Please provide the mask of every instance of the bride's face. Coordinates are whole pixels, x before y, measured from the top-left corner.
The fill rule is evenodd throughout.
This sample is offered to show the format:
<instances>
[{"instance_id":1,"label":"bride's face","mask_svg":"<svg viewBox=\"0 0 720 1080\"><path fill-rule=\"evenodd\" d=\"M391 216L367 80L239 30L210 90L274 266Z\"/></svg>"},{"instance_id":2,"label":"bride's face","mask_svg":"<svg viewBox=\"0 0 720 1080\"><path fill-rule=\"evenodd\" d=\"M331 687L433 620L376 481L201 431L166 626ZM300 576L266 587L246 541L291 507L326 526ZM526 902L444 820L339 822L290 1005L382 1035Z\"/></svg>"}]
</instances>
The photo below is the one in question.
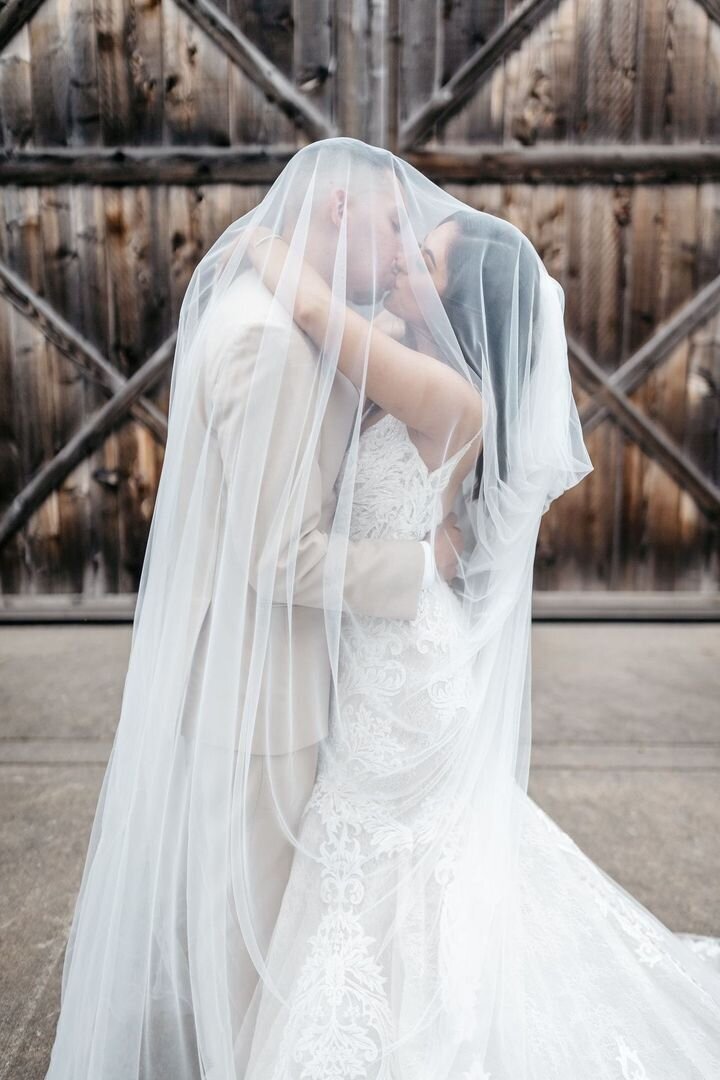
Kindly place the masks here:
<instances>
[{"instance_id":1,"label":"bride's face","mask_svg":"<svg viewBox=\"0 0 720 1080\"><path fill-rule=\"evenodd\" d=\"M423 297L423 288L427 288L426 279L428 273L439 296L443 296L448 280L448 258L451 248L457 237L459 228L456 222L446 222L430 231L421 245L421 257L424 261L425 266L408 267L403 255L399 255L397 263L398 269L394 286L387 294L384 300L384 305L387 310L415 326L422 327L425 322L418 297Z\"/></svg>"}]
</instances>

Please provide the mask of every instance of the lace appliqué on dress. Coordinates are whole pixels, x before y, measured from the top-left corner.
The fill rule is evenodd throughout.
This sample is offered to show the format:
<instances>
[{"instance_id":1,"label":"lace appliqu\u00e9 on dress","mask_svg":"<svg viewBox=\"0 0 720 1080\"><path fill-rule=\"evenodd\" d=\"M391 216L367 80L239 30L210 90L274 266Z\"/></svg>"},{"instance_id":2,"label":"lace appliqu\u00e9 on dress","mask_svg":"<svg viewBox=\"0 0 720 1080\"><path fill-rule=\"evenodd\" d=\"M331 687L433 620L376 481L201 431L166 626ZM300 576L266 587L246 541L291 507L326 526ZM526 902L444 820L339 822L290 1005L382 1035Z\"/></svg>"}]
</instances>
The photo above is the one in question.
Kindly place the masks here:
<instances>
[{"instance_id":1,"label":"lace appliqu\u00e9 on dress","mask_svg":"<svg viewBox=\"0 0 720 1080\"><path fill-rule=\"evenodd\" d=\"M341 724L331 721L329 738L321 745L316 783L303 815L303 827L318 837L321 917L293 992L273 1080L397 1080L399 1074L388 1047L396 1034L386 971L377 933L383 926L379 910L368 902L393 890L392 873L445 832L447 811L429 793L411 817L393 813L393 794L385 786L408 756L436 743L439 726L462 722L470 713L467 704L471 681L465 670L448 680L447 657L462 636L461 606L445 583L439 580L421 593L416 619L407 621L355 615L344 621L337 694L343 711ZM355 485L350 537L421 539L442 517L441 492L458 456L429 471L402 423L389 413L362 435ZM451 913L443 910L443 896L452 899L454 848L448 847L434 865L430 903L440 914L440 931L428 935L423 900L409 881L391 895L398 924L406 989L414 979L439 983L442 967L449 977L457 959L442 936L458 932ZM412 715L403 723L405 702L412 702ZM438 677L433 679L433 657L438 657ZM372 927L367 925L369 911L376 916ZM403 1058L403 1070L411 1060L408 1050ZM411 1075L421 1076L420 1061Z\"/></svg>"}]
</instances>

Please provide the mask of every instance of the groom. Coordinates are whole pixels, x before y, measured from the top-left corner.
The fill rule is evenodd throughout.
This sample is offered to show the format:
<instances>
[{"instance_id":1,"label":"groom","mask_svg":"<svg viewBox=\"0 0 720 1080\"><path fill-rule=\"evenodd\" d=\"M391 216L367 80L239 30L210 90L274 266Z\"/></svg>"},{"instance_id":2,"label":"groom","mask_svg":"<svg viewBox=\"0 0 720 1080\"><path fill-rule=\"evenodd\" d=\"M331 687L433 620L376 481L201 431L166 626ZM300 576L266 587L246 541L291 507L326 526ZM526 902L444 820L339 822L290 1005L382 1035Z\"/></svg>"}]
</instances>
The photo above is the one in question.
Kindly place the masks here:
<instances>
[{"instance_id":1,"label":"groom","mask_svg":"<svg viewBox=\"0 0 720 1080\"><path fill-rule=\"evenodd\" d=\"M301 535L294 567L292 620L282 606L286 588L280 583L272 605L266 681L260 695L249 766L247 819L253 880L250 886L262 921L260 947L265 954L289 874L294 850L277 820L281 814L295 833L315 779L319 742L328 734L331 670L323 608L323 568L336 503L335 488L358 406L358 389L341 373L336 372L315 449L314 472L302 510ZM256 354L261 340L265 348L276 332L279 347L288 352L270 440L274 452L265 465L253 529L261 552L289 473L306 441L304 405L316 395L317 355L312 343L280 308L252 268L240 273L219 302L211 351L226 358L213 385L212 420L226 482L244 421ZM334 171L324 159L322 173L327 178L313 205L304 257L330 283L343 215L348 215L347 298L362 305L392 287L399 248L396 189L388 166L358 149L327 147L320 143L304 150L300 168L312 169L316 152L335 156ZM434 551L426 540L351 540L347 546L343 594L353 612L407 620L416 616L420 591L434 577L433 557L439 573L448 580L455 575L462 538L455 524L449 520L435 532ZM258 975L238 936L239 957L234 979L237 1017L248 1009ZM283 234L289 241L307 184L294 181L286 203ZM252 625L242 639L249 652L239 662L247 666L254 635ZM348 154L352 154L352 192L342 186L348 168ZM362 199L363 184L373 188L373 198ZM251 603L246 618L255 620Z\"/></svg>"}]
</instances>

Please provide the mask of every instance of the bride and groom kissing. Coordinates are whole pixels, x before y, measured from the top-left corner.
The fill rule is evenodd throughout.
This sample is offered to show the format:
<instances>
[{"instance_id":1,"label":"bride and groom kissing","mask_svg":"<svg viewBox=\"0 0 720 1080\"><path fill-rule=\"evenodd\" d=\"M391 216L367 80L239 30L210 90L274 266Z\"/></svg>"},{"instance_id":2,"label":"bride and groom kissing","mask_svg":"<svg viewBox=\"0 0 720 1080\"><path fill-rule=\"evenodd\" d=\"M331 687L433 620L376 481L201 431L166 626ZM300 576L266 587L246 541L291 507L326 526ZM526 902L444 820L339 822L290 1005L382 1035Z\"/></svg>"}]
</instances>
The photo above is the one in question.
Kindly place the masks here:
<instances>
[{"instance_id":1,"label":"bride and groom kissing","mask_svg":"<svg viewBox=\"0 0 720 1080\"><path fill-rule=\"evenodd\" d=\"M430 408L433 414L426 429L408 423L408 434L428 469L466 449L446 489L450 500L478 454L472 440L480 424L479 397L467 382L446 367L423 405L414 404L428 366L441 369L421 311L422 291L431 280L439 295L451 285L451 251L463 241L462 216L439 225L414 246L423 268L409 266L407 220L401 222L402 192L388 158L320 143L296 155L296 180L283 201L283 226L275 233L255 227L247 240L244 260L213 311L205 342L208 409L222 465L217 471L219 489L238 490L231 473L248 420L252 393L274 397L274 417L256 499L243 506L226 505L226 514L255 515L248 573L253 586L262 573L265 551L272 546L273 600L267 663L255 721L247 785L248 828L266 940L270 937L295 850L278 818L285 818L293 832L314 785L320 741L327 737L332 678L323 607L323 584L339 478L359 408L360 392L366 393L363 433L378 422L378 397L398 402L397 413L422 420ZM359 537L348 541L343 569L343 598L356 614L413 621L421 592L437 577L449 582L456 574L463 538L452 510L424 539ZM356 312L358 339L346 325L348 342L327 385L320 435L310 430L318 394L318 359L341 264L344 294L354 309L384 301L385 309L373 323ZM300 513L299 543L291 556L272 525L290 473L309 444L313 458ZM304 233L302 272L293 279L288 312L279 301L291 237ZM257 978L249 958L237 981L238 1009L246 1008ZM312 206L305 199L314 168L317 148L324 150L322 183L315 181ZM240 682L248 675L254 632L244 632ZM193 664L196 677L202 667L204 636L201 632ZM290 627L284 613L290 572L293 613ZM258 613L250 604L245 618L254 624ZM272 357L286 357L279 375ZM349 155L352 160L352 184L346 183Z\"/></svg>"},{"instance_id":2,"label":"bride and groom kissing","mask_svg":"<svg viewBox=\"0 0 720 1080\"><path fill-rule=\"evenodd\" d=\"M299 149L259 204L231 224L196 266L183 301L171 382L168 439L141 579L121 714L97 809L63 969L63 998L48 1079L298 1080L302 1077L458 1080L715 1077L720 1069L720 978L580 850L527 794L530 742L530 636L533 557L541 518L551 502L592 471L569 378L563 292L525 235L504 219L470 208L391 153L348 138L331 138Z\"/></svg>"}]
</instances>

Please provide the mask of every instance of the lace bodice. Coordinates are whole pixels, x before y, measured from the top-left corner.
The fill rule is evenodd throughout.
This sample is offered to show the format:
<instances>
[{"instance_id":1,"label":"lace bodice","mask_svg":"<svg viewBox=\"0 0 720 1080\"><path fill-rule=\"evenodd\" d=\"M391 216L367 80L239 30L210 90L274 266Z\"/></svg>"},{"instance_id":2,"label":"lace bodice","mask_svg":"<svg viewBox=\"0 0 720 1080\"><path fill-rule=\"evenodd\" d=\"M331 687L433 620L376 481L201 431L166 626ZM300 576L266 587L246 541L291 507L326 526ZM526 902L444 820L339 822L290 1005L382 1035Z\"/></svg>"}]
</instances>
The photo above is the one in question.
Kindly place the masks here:
<instances>
[{"instance_id":1,"label":"lace bodice","mask_svg":"<svg viewBox=\"0 0 720 1080\"><path fill-rule=\"evenodd\" d=\"M443 518L442 493L463 449L448 459L438 469L430 470L409 435L407 426L392 414L388 413L361 433L350 530L350 538L420 539Z\"/></svg>"}]
</instances>

